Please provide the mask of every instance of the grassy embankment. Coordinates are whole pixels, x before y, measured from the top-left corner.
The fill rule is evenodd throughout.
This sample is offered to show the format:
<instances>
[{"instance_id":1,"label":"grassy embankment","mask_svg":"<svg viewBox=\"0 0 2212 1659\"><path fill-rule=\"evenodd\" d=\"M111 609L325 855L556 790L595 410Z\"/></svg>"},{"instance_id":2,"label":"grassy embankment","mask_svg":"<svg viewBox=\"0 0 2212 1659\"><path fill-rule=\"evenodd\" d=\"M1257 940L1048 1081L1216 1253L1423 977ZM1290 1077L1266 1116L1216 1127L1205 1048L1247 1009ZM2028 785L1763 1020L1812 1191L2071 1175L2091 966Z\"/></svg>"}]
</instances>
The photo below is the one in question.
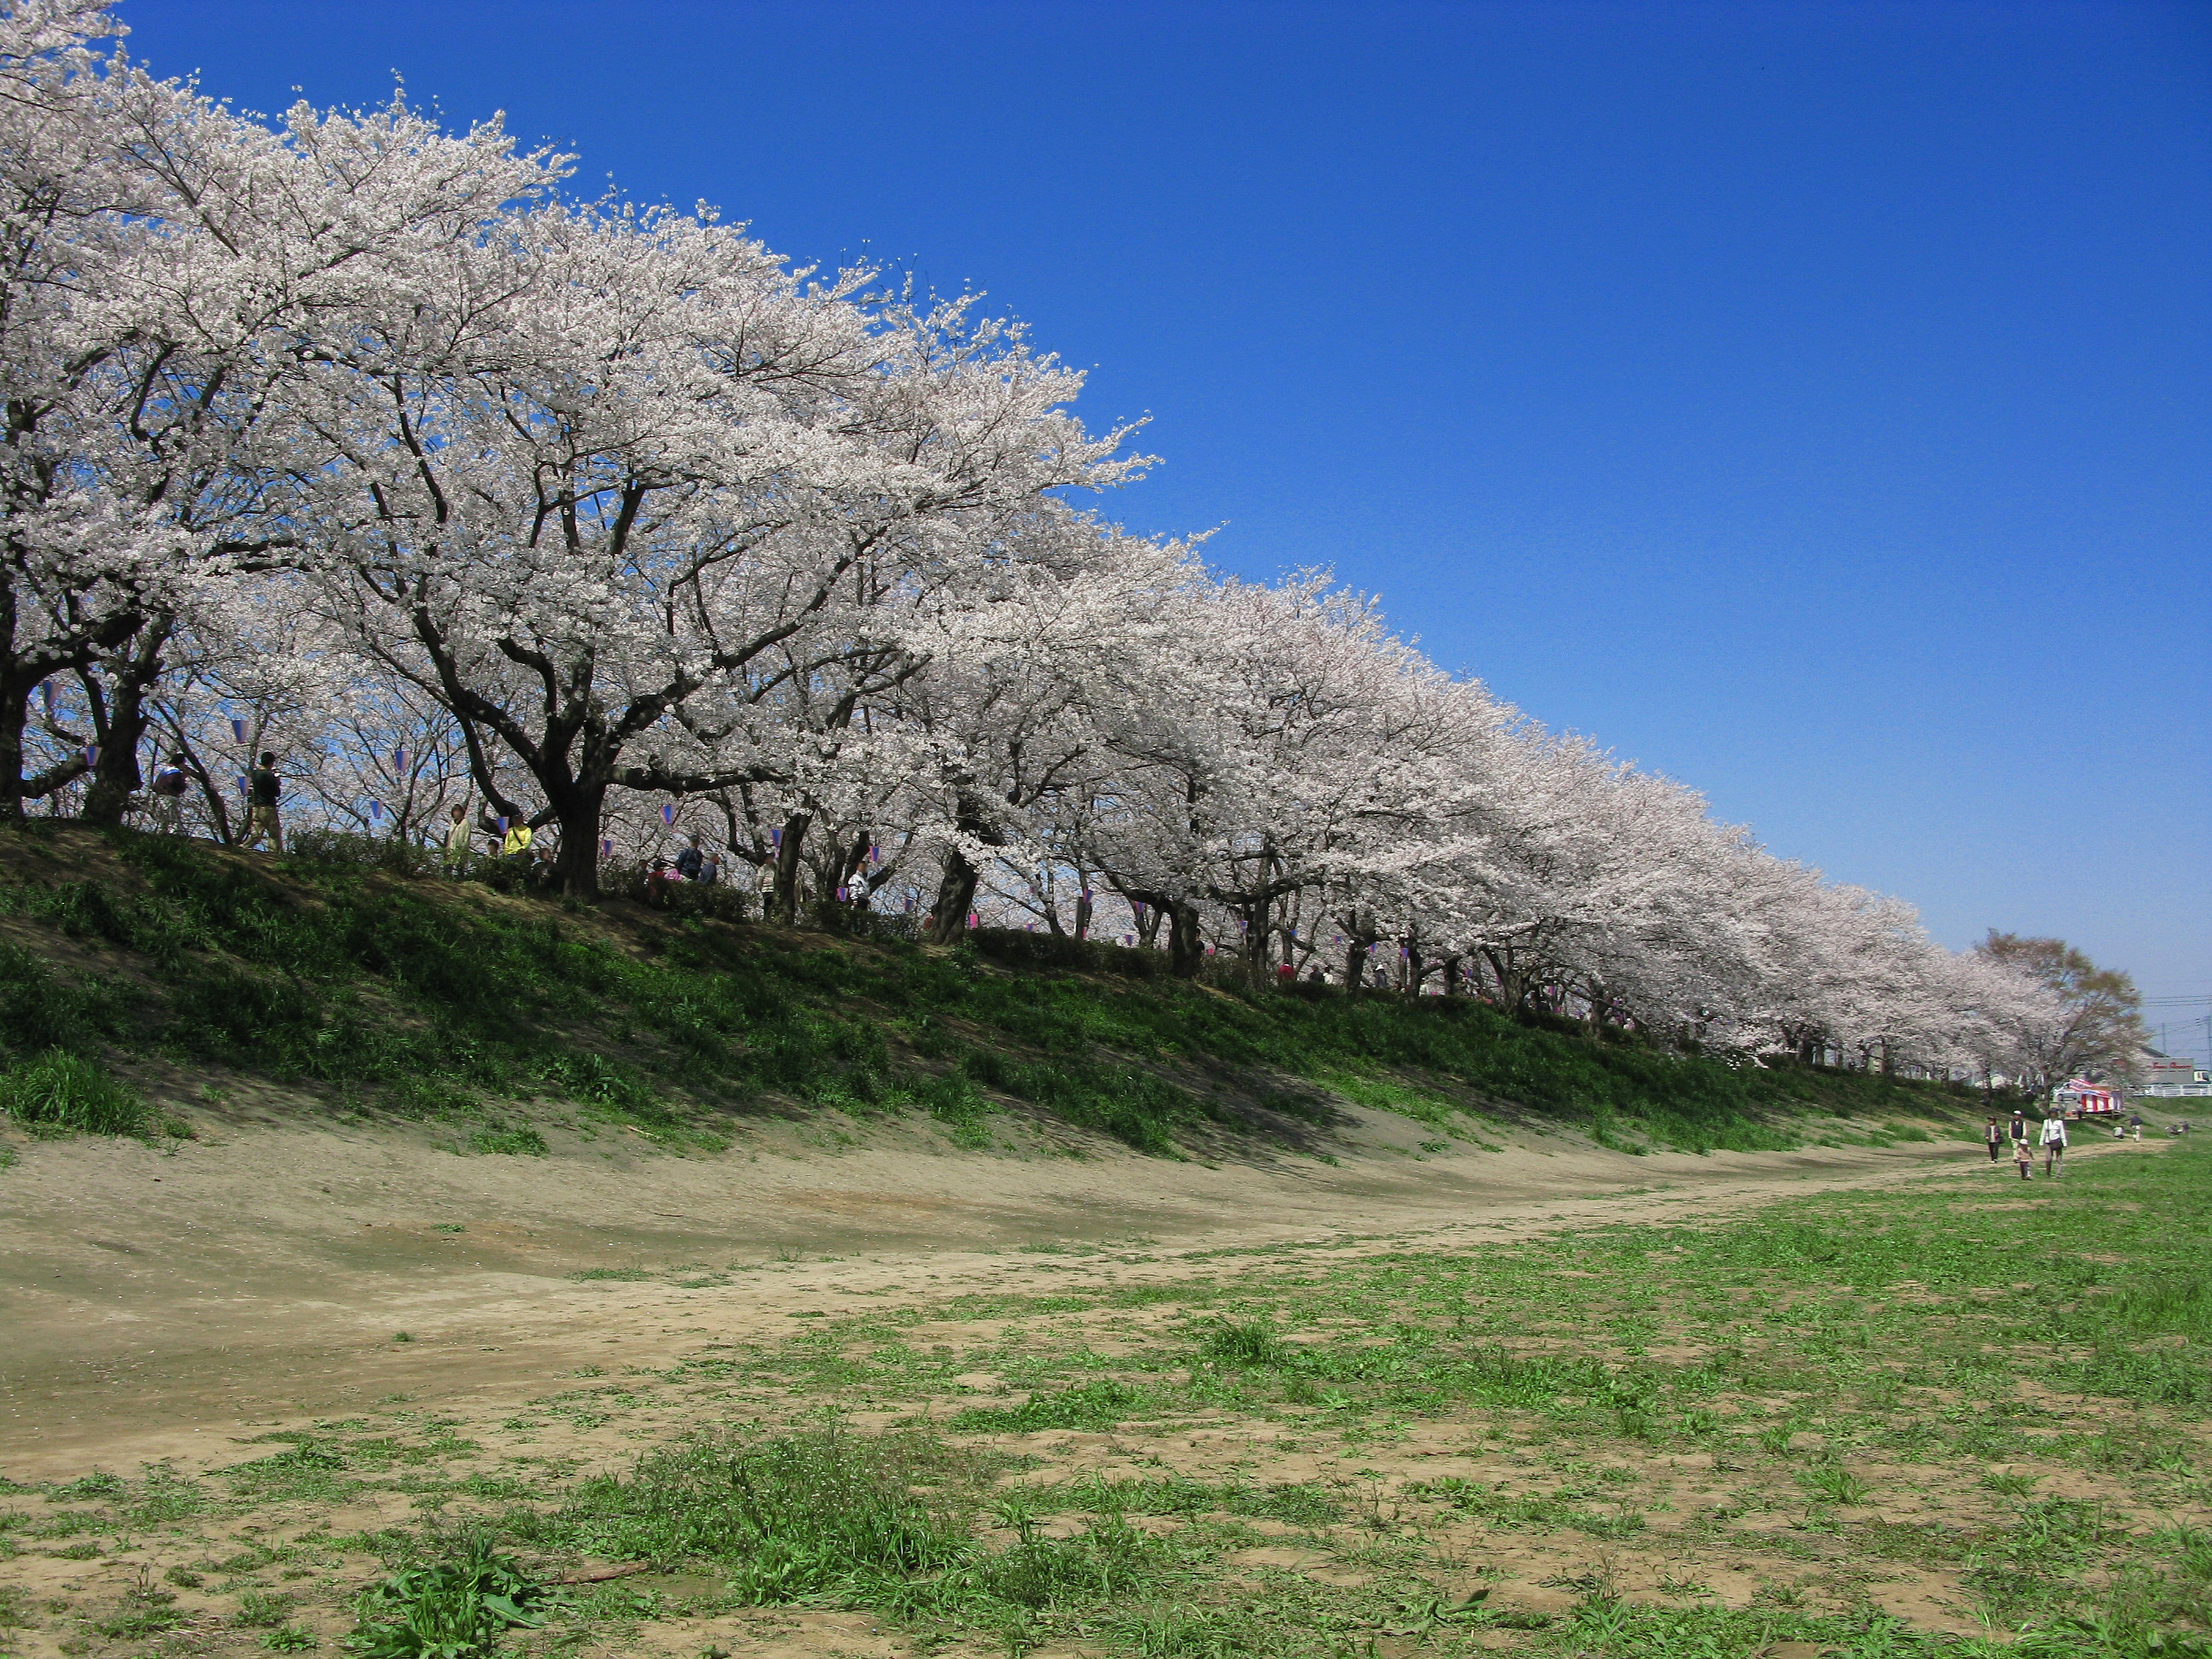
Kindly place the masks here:
<instances>
[{"instance_id":1,"label":"grassy embankment","mask_svg":"<svg viewBox=\"0 0 2212 1659\"><path fill-rule=\"evenodd\" d=\"M1473 1003L1188 985L1158 978L1154 954L999 934L950 952L649 912L619 902L589 909L324 858L274 861L195 842L34 823L0 835L0 1110L53 1127L156 1133L162 1114L109 1072L143 1061L277 1079L339 1110L454 1120L480 1152L542 1152L532 1103L561 1102L650 1131L672 1150L710 1146L744 1114L828 1107L856 1115L927 1113L969 1145L989 1145L994 1111L1066 1121L1164 1156L1259 1135L1324 1151L1345 1099L1407 1115L1434 1130L1433 1152L1484 1144L1484 1124L1518 1117L1571 1127L1632 1151L1658 1144L1699 1152L1927 1135L1918 1123L1972 1110L1965 1092L1855 1073L1738 1067L1608 1036L1595 1042L1565 1023L1521 1023Z\"/></svg>"},{"instance_id":2,"label":"grassy embankment","mask_svg":"<svg viewBox=\"0 0 2212 1659\"><path fill-rule=\"evenodd\" d=\"M2021 1183L1979 1164L1911 1189L1808 1195L1717 1226L1623 1224L1474 1248L1358 1241L1164 1257L1112 1249L1055 1251L1050 1293L914 1294L806 1310L784 1340L706 1341L672 1363L580 1370L515 1414L440 1415L387 1400L366 1414L265 1434L229 1468L15 1486L1 1520L0 1617L98 1656L329 1646L350 1632L373 1656L428 1653L407 1624L520 1654L726 1652L721 1641L844 1652L852 1627L799 1629L808 1609L854 1608L883 1622L900 1652L1168 1659L1452 1659L1481 1650L1646 1659L2174 1659L2212 1651L2211 1147L2098 1147L2058 1182ZM732 1269L724 1291L672 1283L662 1292L691 1320L796 1267ZM106 1569L106 1586L35 1601L19 1585L54 1557ZM359 1533L333 1517L398 1493L413 1499L412 1520Z\"/></svg>"}]
</instances>

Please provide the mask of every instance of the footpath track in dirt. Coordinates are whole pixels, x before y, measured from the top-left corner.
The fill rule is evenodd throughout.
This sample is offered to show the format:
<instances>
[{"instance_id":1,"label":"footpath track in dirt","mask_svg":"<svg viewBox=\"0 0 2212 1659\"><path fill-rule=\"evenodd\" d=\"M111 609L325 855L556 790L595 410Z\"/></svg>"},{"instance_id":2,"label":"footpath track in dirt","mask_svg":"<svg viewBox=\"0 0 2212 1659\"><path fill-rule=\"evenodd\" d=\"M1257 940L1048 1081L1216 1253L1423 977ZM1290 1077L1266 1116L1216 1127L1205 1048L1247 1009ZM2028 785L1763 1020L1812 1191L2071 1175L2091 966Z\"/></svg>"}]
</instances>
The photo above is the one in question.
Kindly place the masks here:
<instances>
[{"instance_id":1,"label":"footpath track in dirt","mask_svg":"<svg viewBox=\"0 0 2212 1659\"><path fill-rule=\"evenodd\" d=\"M0 1474L27 1482L169 1459L191 1470L237 1461L236 1439L404 1395L418 1409L495 1413L583 1364L654 1366L712 1340L778 1339L801 1316L961 1293L1172 1282L1212 1272L1217 1253L1304 1242L1356 1254L1432 1240L1440 1249L1603 1224L1711 1218L1807 1192L1942 1177L1997 1179L1977 1148L1944 1142L1779 1153L1634 1156L1559 1142L1436 1159L1205 1165L1121 1156L1048 1162L882 1152L593 1164L557 1160L462 1158L390 1137L270 1129L159 1152L131 1143L80 1141L38 1146L0 1184ZM575 1275L650 1272L648 1280Z\"/></svg>"}]
</instances>

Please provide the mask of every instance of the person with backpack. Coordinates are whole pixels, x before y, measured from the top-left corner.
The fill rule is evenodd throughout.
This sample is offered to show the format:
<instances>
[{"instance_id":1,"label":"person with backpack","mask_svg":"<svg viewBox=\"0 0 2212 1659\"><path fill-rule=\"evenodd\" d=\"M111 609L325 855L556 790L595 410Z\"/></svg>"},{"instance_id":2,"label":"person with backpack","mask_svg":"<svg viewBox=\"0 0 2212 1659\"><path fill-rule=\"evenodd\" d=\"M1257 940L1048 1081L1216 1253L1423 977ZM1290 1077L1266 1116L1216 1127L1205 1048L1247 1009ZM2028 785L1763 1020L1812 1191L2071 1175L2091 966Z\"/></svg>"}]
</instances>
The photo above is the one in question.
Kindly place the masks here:
<instances>
[{"instance_id":1,"label":"person with backpack","mask_svg":"<svg viewBox=\"0 0 2212 1659\"><path fill-rule=\"evenodd\" d=\"M1986 1121L1984 1139L1990 1159L1993 1164L2001 1160L2001 1150L2005 1139L2004 1130L1996 1117L1990 1117Z\"/></svg>"},{"instance_id":2,"label":"person with backpack","mask_svg":"<svg viewBox=\"0 0 2212 1659\"><path fill-rule=\"evenodd\" d=\"M150 811L155 833L174 836L183 834L182 800L189 784L181 753L173 753L155 773L150 787Z\"/></svg>"},{"instance_id":3,"label":"person with backpack","mask_svg":"<svg viewBox=\"0 0 2212 1659\"><path fill-rule=\"evenodd\" d=\"M273 751L263 751L258 763L248 775L249 831L240 845L248 850L256 848L265 835L273 850L278 856L283 854L283 833L279 808L283 782L275 769L276 757Z\"/></svg>"}]
</instances>

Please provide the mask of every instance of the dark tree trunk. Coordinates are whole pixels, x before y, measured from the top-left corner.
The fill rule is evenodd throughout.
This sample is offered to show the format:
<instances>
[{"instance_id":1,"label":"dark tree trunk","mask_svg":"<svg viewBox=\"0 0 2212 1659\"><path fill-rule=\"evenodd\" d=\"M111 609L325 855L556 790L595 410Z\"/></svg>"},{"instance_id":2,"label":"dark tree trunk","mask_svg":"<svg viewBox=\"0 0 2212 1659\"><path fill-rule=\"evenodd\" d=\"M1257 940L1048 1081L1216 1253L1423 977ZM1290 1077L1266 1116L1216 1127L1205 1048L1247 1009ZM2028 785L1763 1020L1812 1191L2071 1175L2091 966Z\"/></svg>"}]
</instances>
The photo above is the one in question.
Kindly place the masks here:
<instances>
[{"instance_id":1,"label":"dark tree trunk","mask_svg":"<svg viewBox=\"0 0 2212 1659\"><path fill-rule=\"evenodd\" d=\"M606 788L580 787L558 801L555 819L561 830L555 867L563 894L580 898L596 896L599 890L598 877Z\"/></svg>"},{"instance_id":2,"label":"dark tree trunk","mask_svg":"<svg viewBox=\"0 0 2212 1659\"><path fill-rule=\"evenodd\" d=\"M146 700L163 670L162 653L175 629L174 618L164 616L153 618L139 633L131 653L116 663L112 672L102 682L82 677L88 703L93 712L97 757L82 815L87 823L110 827L121 824L132 795L143 785L138 753L151 720Z\"/></svg>"},{"instance_id":3,"label":"dark tree trunk","mask_svg":"<svg viewBox=\"0 0 2212 1659\"><path fill-rule=\"evenodd\" d=\"M1197 905L1187 901L1177 901L1170 908L1170 945L1172 972L1178 977L1194 979L1204 959L1204 947Z\"/></svg>"},{"instance_id":4,"label":"dark tree trunk","mask_svg":"<svg viewBox=\"0 0 2212 1659\"><path fill-rule=\"evenodd\" d=\"M1079 896L1075 907L1073 936L1079 940L1086 940L1092 917L1092 901L1087 883L1079 890Z\"/></svg>"},{"instance_id":5,"label":"dark tree trunk","mask_svg":"<svg viewBox=\"0 0 2212 1659\"><path fill-rule=\"evenodd\" d=\"M949 945L963 936L967 930L968 918L980 881L980 873L960 850L954 847L946 852L929 932L931 942Z\"/></svg>"},{"instance_id":6,"label":"dark tree trunk","mask_svg":"<svg viewBox=\"0 0 2212 1659\"><path fill-rule=\"evenodd\" d=\"M804 841L811 820L810 813L793 813L784 823L775 862L772 919L791 927L798 924L799 911L799 879L803 864Z\"/></svg>"}]
</instances>

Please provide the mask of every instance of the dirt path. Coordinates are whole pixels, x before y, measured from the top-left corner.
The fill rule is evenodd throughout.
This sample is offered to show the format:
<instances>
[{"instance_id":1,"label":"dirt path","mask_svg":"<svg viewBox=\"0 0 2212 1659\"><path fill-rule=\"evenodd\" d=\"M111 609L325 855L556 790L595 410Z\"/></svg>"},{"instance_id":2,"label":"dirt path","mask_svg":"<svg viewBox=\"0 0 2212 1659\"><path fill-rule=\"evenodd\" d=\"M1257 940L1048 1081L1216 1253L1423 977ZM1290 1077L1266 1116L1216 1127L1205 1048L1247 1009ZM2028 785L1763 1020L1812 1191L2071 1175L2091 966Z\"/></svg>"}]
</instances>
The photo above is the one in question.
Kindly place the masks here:
<instances>
[{"instance_id":1,"label":"dirt path","mask_svg":"<svg viewBox=\"0 0 2212 1659\"><path fill-rule=\"evenodd\" d=\"M404 1395L422 1408L492 1412L534 1395L581 1361L652 1366L713 1338L788 1334L790 1316L840 1309L848 1297L919 1298L967 1289L1176 1279L1209 1272L1206 1252L1291 1242L1508 1237L1581 1224L1711 1216L1802 1191L1987 1171L1978 1150L1952 1144L1759 1154L1627 1156L1583 1145L1527 1139L1498 1152L1206 1166L1111 1153L1051 1161L951 1154L927 1146L738 1152L713 1159L461 1158L390 1132L239 1127L165 1150L91 1140L30 1145L0 1183L0 1474L30 1481L173 1457L186 1468L237 1460L232 1438ZM651 1280L575 1278L591 1271L651 1273Z\"/></svg>"}]
</instances>

